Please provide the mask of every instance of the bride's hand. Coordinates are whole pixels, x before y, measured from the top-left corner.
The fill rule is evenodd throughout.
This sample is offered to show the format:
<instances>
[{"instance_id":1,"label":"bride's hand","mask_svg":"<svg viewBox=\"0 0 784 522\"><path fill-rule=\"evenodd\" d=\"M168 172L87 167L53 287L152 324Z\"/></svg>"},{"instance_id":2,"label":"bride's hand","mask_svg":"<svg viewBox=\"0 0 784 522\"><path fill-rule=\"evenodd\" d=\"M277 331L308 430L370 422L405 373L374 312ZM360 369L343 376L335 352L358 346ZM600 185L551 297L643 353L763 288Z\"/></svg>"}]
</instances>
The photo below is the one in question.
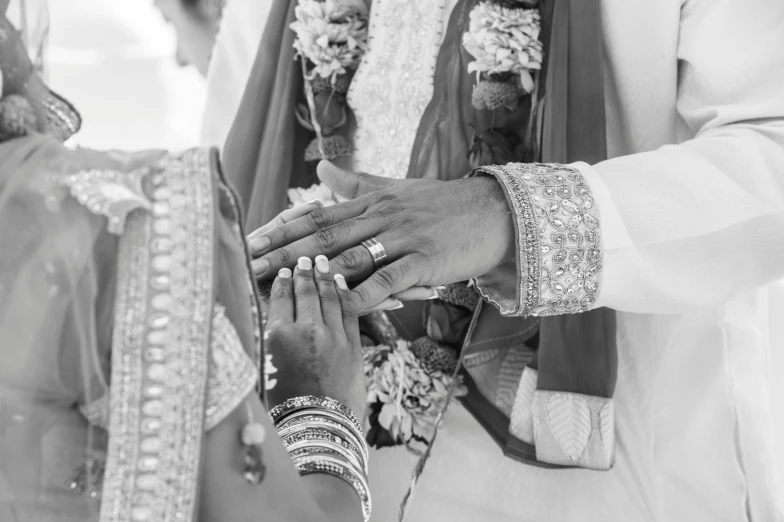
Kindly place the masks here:
<instances>
[{"instance_id":1,"label":"bride's hand","mask_svg":"<svg viewBox=\"0 0 784 522\"><path fill-rule=\"evenodd\" d=\"M291 397L306 395L327 396L338 400L353 410L361 419L364 415L366 394L362 354L358 323L352 303L352 295L342 275L332 275L326 256L316 256L315 268L310 258L300 258L294 272L286 268L281 269L273 284L265 335L265 346L278 370L276 386L267 392L269 409Z\"/></svg>"}]
</instances>

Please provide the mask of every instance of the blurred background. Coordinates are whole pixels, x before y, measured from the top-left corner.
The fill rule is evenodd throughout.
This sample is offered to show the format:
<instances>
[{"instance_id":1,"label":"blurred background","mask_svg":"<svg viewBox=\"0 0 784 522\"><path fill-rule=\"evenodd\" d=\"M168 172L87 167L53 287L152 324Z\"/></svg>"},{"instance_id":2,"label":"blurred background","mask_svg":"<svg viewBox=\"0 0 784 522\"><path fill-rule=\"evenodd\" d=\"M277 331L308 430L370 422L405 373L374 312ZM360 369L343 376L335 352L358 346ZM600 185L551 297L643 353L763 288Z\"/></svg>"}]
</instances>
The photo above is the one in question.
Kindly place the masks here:
<instances>
[{"instance_id":1,"label":"blurred background","mask_svg":"<svg viewBox=\"0 0 784 522\"><path fill-rule=\"evenodd\" d=\"M197 145L205 94L205 82L194 67L180 67L175 60L176 38L173 28L166 22L151 0L58 0L50 2L51 24L47 65L47 75L51 87L63 95L77 107L83 118L83 128L73 139L74 144L94 148L144 149L149 148L179 149Z\"/></svg>"}]
</instances>

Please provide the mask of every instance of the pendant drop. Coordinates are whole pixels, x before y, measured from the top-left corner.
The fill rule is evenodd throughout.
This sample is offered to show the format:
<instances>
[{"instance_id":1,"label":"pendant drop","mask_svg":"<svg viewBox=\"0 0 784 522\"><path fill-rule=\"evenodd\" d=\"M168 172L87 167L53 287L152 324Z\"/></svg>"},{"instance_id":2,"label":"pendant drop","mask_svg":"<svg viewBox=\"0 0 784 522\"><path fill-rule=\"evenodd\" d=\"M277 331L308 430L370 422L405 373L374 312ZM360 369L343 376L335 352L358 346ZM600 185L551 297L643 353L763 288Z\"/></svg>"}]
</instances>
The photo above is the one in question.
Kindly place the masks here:
<instances>
[{"instance_id":1,"label":"pendant drop","mask_svg":"<svg viewBox=\"0 0 784 522\"><path fill-rule=\"evenodd\" d=\"M248 416L249 422L243 429L241 433L241 440L243 447L243 460L244 468L243 475L247 482L252 485L258 485L263 481L266 472L266 468L263 462L262 445L266 437L266 431L263 425L254 421L250 407L246 402L246 409Z\"/></svg>"}]
</instances>

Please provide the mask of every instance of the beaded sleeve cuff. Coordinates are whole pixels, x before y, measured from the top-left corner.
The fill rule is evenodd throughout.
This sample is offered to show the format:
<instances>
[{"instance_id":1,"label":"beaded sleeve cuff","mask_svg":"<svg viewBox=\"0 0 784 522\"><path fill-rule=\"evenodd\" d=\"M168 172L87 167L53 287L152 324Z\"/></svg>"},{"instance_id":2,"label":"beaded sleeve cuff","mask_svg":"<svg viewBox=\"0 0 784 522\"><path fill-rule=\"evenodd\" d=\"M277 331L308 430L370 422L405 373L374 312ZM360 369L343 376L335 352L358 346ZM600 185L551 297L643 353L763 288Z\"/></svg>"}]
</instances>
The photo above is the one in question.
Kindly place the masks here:
<instances>
[{"instance_id":1,"label":"beaded sleeve cuff","mask_svg":"<svg viewBox=\"0 0 784 522\"><path fill-rule=\"evenodd\" d=\"M517 285L514 299L504 293L500 278L490 274L476 279L477 289L484 298L498 307L504 316L541 316L571 314L592 309L598 297L602 278L603 250L598 207L581 173L573 167L557 164L532 164L512 163L505 166L484 167L475 171L474 175L487 174L494 176L503 187L514 218L518 256L517 263Z\"/></svg>"}]
</instances>

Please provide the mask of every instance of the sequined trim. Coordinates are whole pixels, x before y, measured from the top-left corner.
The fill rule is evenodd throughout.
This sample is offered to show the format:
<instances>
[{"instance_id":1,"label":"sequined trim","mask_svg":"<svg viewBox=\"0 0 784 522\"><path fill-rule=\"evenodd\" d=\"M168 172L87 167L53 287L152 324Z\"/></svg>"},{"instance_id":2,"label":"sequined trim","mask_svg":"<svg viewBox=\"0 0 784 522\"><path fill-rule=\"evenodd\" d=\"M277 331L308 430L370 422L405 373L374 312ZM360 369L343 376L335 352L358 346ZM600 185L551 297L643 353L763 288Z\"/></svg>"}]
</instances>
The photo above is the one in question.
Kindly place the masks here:
<instances>
[{"instance_id":1,"label":"sequined trim","mask_svg":"<svg viewBox=\"0 0 784 522\"><path fill-rule=\"evenodd\" d=\"M47 134L62 142L66 141L81 129L81 116L71 104L54 92L50 91L41 102L46 111L47 123Z\"/></svg>"},{"instance_id":2,"label":"sequined trim","mask_svg":"<svg viewBox=\"0 0 784 522\"><path fill-rule=\"evenodd\" d=\"M236 193L225 181L220 162L217 159L217 154L213 152L213 161L215 161L215 168L219 174L219 185L221 197L228 203L232 211L233 230L239 243L243 248L247 270L245 271L253 325L254 343L253 347L254 351L251 355L255 366L261 374L262 363L266 364L263 368L267 368L262 336L262 328L263 320L259 296L251 267L251 256L242 224L244 220ZM259 378L256 390L264 401L265 384L267 380L265 374L265 379Z\"/></svg>"},{"instance_id":3,"label":"sequined trim","mask_svg":"<svg viewBox=\"0 0 784 522\"><path fill-rule=\"evenodd\" d=\"M128 216L135 210L140 209L151 210L152 204L145 194L141 184L148 173L147 168L130 172L123 172L112 170L92 170L82 171L58 179L59 183L69 189L72 196L93 213L108 218L108 232L118 235L122 235Z\"/></svg>"},{"instance_id":4,"label":"sequined trim","mask_svg":"<svg viewBox=\"0 0 784 522\"><path fill-rule=\"evenodd\" d=\"M556 164L532 164L512 163L503 167L495 166L482 168L477 172L492 174L503 186L515 214L519 255L519 288L516 305L510 308L499 304L484 285L481 278L477 278L477 287L484 298L496 304L504 315L542 316L578 313L591 309L598 298L602 277L603 249L600 226L599 210L581 173L572 167Z\"/></svg>"},{"instance_id":5,"label":"sequined trim","mask_svg":"<svg viewBox=\"0 0 784 522\"><path fill-rule=\"evenodd\" d=\"M533 396L533 416L534 438L537 460L557 465L572 466L600 470L608 470L614 465L614 408L612 399L569 393L537 390Z\"/></svg>"},{"instance_id":6,"label":"sequined trim","mask_svg":"<svg viewBox=\"0 0 784 522\"><path fill-rule=\"evenodd\" d=\"M118 281L113 342L110 400L111 412L107 464L100 518L101 522L186 522L194 520L198 497L196 493L204 422L204 409L213 294L214 248L214 211L212 178L209 151L196 149L177 155L167 155L155 166L153 178L153 208L151 213L136 213L130 217L120 244Z\"/></svg>"},{"instance_id":7,"label":"sequined trim","mask_svg":"<svg viewBox=\"0 0 784 522\"><path fill-rule=\"evenodd\" d=\"M243 349L241 342L234 327L226 316L224 306L216 304L213 312L212 331L207 388L205 431L209 431L216 426L229 414L253 391L258 379L258 371ZM109 423L109 402L108 395L104 395L94 401L80 406L80 411L91 424L107 430Z\"/></svg>"}]
</instances>

